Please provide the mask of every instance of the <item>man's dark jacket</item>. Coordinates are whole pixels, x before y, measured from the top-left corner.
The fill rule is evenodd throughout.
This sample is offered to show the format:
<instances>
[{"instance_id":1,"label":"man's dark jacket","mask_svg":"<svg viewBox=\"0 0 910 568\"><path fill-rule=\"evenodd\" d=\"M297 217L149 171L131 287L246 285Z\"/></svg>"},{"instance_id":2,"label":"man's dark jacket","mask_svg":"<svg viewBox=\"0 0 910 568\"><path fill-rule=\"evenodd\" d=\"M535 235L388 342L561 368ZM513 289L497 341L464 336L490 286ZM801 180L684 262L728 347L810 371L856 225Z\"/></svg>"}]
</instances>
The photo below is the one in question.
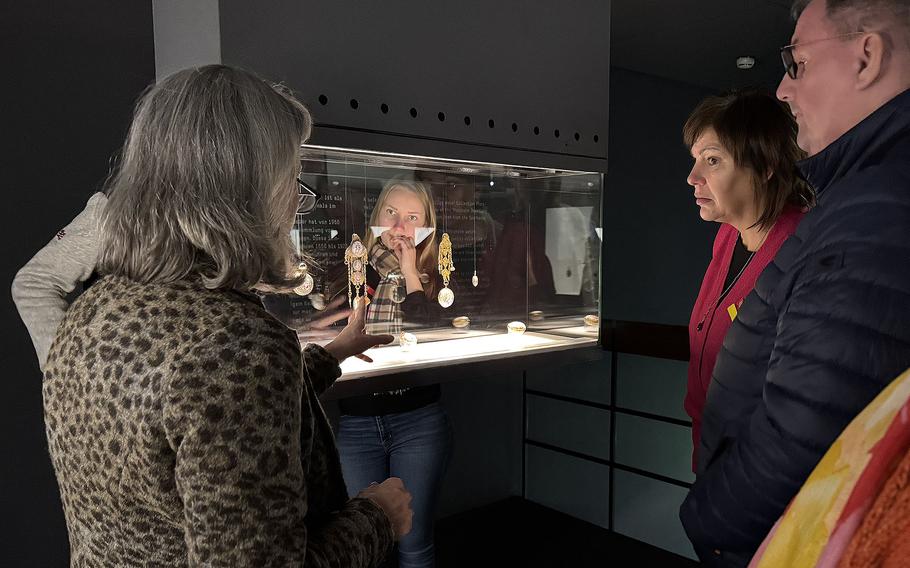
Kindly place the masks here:
<instances>
[{"instance_id":1,"label":"man's dark jacket","mask_svg":"<svg viewBox=\"0 0 910 568\"><path fill-rule=\"evenodd\" d=\"M711 566L744 566L831 444L852 419L892 380L910 366L910 91L906 91L873 113L821 152L799 164L801 171L818 193L818 203L764 271L727 334L712 377L703 417L697 478L680 511L681 520L701 559Z\"/></svg>"}]
</instances>

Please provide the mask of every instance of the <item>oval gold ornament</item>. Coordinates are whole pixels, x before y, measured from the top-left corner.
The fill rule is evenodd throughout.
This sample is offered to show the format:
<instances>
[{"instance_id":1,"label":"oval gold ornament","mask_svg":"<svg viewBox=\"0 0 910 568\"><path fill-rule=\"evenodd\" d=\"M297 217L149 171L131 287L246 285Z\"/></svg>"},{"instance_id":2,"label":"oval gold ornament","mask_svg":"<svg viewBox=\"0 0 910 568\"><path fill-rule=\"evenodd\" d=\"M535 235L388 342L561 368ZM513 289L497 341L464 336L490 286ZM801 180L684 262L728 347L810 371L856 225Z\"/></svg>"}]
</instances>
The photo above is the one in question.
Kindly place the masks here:
<instances>
[{"instance_id":1,"label":"oval gold ornament","mask_svg":"<svg viewBox=\"0 0 910 568\"><path fill-rule=\"evenodd\" d=\"M526 324L522 322L518 321L514 321L507 324L508 334L511 335L520 335L524 334L527 328Z\"/></svg>"},{"instance_id":2,"label":"oval gold ornament","mask_svg":"<svg viewBox=\"0 0 910 568\"><path fill-rule=\"evenodd\" d=\"M307 296L313 291L314 287L314 280L312 276L308 272L305 276L303 283L293 289L295 293L301 296Z\"/></svg>"},{"instance_id":3,"label":"oval gold ornament","mask_svg":"<svg viewBox=\"0 0 910 568\"><path fill-rule=\"evenodd\" d=\"M447 287L443 287L439 292L437 298L440 305L444 308L448 308L453 304L454 300L454 292Z\"/></svg>"},{"instance_id":4,"label":"oval gold ornament","mask_svg":"<svg viewBox=\"0 0 910 568\"><path fill-rule=\"evenodd\" d=\"M412 350L416 346L418 341L416 336L414 334L407 332L401 332L399 336L399 343L402 351L407 352Z\"/></svg>"}]
</instances>

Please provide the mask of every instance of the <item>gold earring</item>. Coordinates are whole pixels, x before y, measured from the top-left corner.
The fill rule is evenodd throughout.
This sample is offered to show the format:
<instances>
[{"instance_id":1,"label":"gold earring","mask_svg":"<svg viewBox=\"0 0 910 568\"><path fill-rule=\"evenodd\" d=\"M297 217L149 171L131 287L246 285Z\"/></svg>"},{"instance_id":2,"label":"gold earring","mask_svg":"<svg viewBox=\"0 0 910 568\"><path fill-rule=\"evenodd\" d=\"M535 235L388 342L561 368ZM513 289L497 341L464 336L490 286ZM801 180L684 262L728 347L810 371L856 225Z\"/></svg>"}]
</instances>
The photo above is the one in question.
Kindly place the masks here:
<instances>
[{"instance_id":1,"label":"gold earring","mask_svg":"<svg viewBox=\"0 0 910 568\"><path fill-rule=\"evenodd\" d=\"M450 307L454 301L454 292L448 286L451 274L455 269L452 259L452 245L448 233L443 233L439 247L438 262L438 269L443 278L444 286L439 292L437 298L440 305L444 308Z\"/></svg>"},{"instance_id":2,"label":"gold earring","mask_svg":"<svg viewBox=\"0 0 910 568\"><path fill-rule=\"evenodd\" d=\"M348 289L349 307L353 307L353 299L361 297L361 289L366 282L365 271L367 263L367 252L365 247L357 234L353 234L351 238L351 243L345 251L344 261L348 269ZM353 297L351 290L353 286L354 292Z\"/></svg>"}]
</instances>

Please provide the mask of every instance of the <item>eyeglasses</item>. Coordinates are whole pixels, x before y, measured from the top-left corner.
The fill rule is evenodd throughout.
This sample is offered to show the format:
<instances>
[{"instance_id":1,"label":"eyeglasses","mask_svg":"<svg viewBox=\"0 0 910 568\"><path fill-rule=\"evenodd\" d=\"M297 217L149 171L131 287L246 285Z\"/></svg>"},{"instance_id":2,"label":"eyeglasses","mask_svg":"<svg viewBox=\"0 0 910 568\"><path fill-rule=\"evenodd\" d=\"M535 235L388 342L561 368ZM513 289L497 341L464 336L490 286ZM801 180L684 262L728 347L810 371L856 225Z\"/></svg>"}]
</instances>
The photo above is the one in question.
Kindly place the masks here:
<instances>
[{"instance_id":1,"label":"eyeglasses","mask_svg":"<svg viewBox=\"0 0 910 568\"><path fill-rule=\"evenodd\" d=\"M781 58L786 72L789 77L794 80L798 79L798 75L799 65L805 62L799 62L795 60L793 53L793 48L841 38L864 34L868 32L858 31L815 40L783 46L780 50Z\"/></svg>"},{"instance_id":2,"label":"eyeglasses","mask_svg":"<svg viewBox=\"0 0 910 568\"><path fill-rule=\"evenodd\" d=\"M296 180L298 185L298 193L299 203L297 213L301 215L306 215L310 213L315 209L317 204L321 197L307 184L298 177Z\"/></svg>"}]
</instances>

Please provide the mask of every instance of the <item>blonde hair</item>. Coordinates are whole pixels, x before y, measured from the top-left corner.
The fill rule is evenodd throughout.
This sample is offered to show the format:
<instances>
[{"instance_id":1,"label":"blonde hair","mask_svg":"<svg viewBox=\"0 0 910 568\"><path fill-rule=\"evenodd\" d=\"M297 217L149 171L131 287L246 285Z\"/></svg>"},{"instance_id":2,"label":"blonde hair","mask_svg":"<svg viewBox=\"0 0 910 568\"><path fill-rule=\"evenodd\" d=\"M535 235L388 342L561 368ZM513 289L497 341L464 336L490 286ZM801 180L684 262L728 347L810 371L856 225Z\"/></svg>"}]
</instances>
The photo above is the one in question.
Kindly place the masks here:
<instances>
[{"instance_id":1,"label":"blonde hair","mask_svg":"<svg viewBox=\"0 0 910 568\"><path fill-rule=\"evenodd\" d=\"M309 137L313 123L307 108L282 87L270 84L249 72L217 64L179 71L150 88L138 102L122 154L120 166L107 185L108 202L102 220L102 236L99 272L121 276L143 283L170 282L198 274L207 288L262 289L281 290L291 288L303 281L297 269L296 249L290 238L298 203L295 179L299 170L299 145Z\"/></svg>"},{"instance_id":2,"label":"blonde hair","mask_svg":"<svg viewBox=\"0 0 910 568\"><path fill-rule=\"evenodd\" d=\"M424 209L426 222L425 227L435 229L437 222L435 208L429 191L423 183L400 177L394 177L385 184L378 197L370 216L369 227L377 226L379 218L388 196L391 191L400 188L411 192L418 196ZM437 267L437 236L435 230L417 247L417 271L430 275L430 281L425 287L425 291L429 297L436 291L436 281L434 277ZM380 239L370 230L367 237L366 245L368 251Z\"/></svg>"}]
</instances>

